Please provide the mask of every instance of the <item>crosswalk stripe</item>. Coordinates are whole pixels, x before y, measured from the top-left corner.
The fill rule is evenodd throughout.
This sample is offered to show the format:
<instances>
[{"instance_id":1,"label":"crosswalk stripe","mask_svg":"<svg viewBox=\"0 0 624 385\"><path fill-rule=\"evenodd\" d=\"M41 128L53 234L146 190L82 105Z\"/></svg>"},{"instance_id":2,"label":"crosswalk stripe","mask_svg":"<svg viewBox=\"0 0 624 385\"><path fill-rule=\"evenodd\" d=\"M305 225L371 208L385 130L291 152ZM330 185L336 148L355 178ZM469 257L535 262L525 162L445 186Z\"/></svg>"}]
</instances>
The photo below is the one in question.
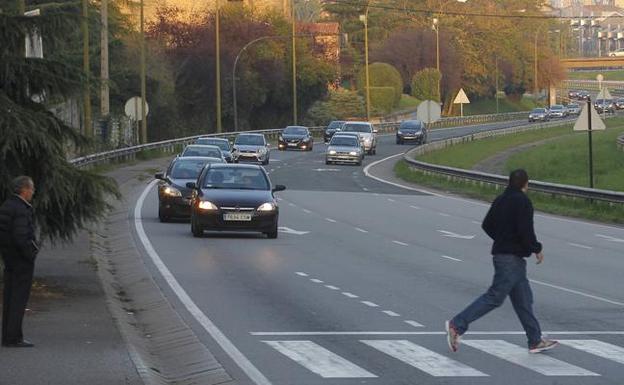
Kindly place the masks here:
<instances>
[{"instance_id":1,"label":"crosswalk stripe","mask_svg":"<svg viewBox=\"0 0 624 385\"><path fill-rule=\"evenodd\" d=\"M624 364L624 348L604 342L596 340L559 340L560 343L567 346L607 359L623 364Z\"/></svg>"},{"instance_id":2,"label":"crosswalk stripe","mask_svg":"<svg viewBox=\"0 0 624 385\"><path fill-rule=\"evenodd\" d=\"M294 361L324 378L376 378L377 376L369 372L315 343L311 341L262 341Z\"/></svg>"},{"instance_id":3,"label":"crosswalk stripe","mask_svg":"<svg viewBox=\"0 0 624 385\"><path fill-rule=\"evenodd\" d=\"M362 342L384 353L423 371L435 377L484 377L488 375L461 363L453 360L406 340L362 340Z\"/></svg>"},{"instance_id":4,"label":"crosswalk stripe","mask_svg":"<svg viewBox=\"0 0 624 385\"><path fill-rule=\"evenodd\" d=\"M507 342L502 340L463 340L462 344L467 345L485 352L499 358L534 371L547 376L598 376L600 375L587 370L556 359L543 354L529 354L528 349Z\"/></svg>"}]
</instances>

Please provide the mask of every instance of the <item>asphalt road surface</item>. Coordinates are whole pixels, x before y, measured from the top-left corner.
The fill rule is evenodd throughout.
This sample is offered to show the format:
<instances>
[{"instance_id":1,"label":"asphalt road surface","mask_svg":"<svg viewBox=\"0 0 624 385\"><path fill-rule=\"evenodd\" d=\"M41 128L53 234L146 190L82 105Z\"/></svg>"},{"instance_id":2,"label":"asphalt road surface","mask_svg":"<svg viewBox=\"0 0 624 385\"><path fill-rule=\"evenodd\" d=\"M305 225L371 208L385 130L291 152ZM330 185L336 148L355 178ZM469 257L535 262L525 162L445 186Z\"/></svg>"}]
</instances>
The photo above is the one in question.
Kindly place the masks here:
<instances>
[{"instance_id":1,"label":"asphalt road surface","mask_svg":"<svg viewBox=\"0 0 624 385\"><path fill-rule=\"evenodd\" d=\"M255 234L207 234L203 239L192 238L188 222L159 224L157 216L157 198L153 183L136 194L137 208L133 214L137 241L144 248L145 259L159 285L197 333L240 384L286 385L363 384L387 385L420 384L621 384L624 379L624 229L543 215L536 216L536 228L547 258L539 267L529 260L529 272L534 291L536 313L546 334L564 344L547 354L529 356L523 331L509 303L473 324L457 353L448 352L442 324L488 288L493 274L489 252L491 242L479 227L488 206L478 202L401 188L365 176L362 166L324 165L324 145L317 143L313 152L273 152L267 168L274 184L285 184L289 189L279 194L281 235L274 241ZM364 166L407 150L409 146L395 146L393 136L381 137L377 155L366 157ZM519 122L431 132L430 140L512 125ZM375 177L392 179L393 157L368 169Z\"/></svg>"}]
</instances>

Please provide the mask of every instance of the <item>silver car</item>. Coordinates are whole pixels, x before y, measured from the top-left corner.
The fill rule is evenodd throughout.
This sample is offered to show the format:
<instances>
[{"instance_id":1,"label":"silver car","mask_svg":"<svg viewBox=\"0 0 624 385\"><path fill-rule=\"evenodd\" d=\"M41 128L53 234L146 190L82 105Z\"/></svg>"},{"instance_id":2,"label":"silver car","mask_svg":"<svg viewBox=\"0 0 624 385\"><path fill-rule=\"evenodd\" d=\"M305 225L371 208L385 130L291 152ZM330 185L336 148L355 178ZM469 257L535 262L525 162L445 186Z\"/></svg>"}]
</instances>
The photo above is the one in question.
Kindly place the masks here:
<instances>
[{"instance_id":1,"label":"silver car","mask_svg":"<svg viewBox=\"0 0 624 385\"><path fill-rule=\"evenodd\" d=\"M191 144L186 146L183 151L179 156L182 157L199 157L220 158L225 164L226 160L221 150L218 146L212 145L195 144Z\"/></svg>"},{"instance_id":2,"label":"silver car","mask_svg":"<svg viewBox=\"0 0 624 385\"><path fill-rule=\"evenodd\" d=\"M563 118L567 116L568 112L565 106L556 104L550 107L549 115L553 118Z\"/></svg>"},{"instance_id":3,"label":"silver car","mask_svg":"<svg viewBox=\"0 0 624 385\"><path fill-rule=\"evenodd\" d=\"M269 144L263 134L243 133L236 137L232 150L232 155L234 163L244 162L248 161L261 163L263 165L269 164L270 154Z\"/></svg>"},{"instance_id":4,"label":"silver car","mask_svg":"<svg viewBox=\"0 0 624 385\"><path fill-rule=\"evenodd\" d=\"M376 134L378 131L374 128L372 124L368 122L347 122L342 125L341 132L353 132L358 133L361 143L365 150L369 154L376 154L376 150L377 142Z\"/></svg>"},{"instance_id":5,"label":"silver car","mask_svg":"<svg viewBox=\"0 0 624 385\"><path fill-rule=\"evenodd\" d=\"M545 108L535 108L529 113L528 120L529 122L540 121L548 121L549 119L549 113L547 109Z\"/></svg>"},{"instance_id":6,"label":"silver car","mask_svg":"<svg viewBox=\"0 0 624 385\"><path fill-rule=\"evenodd\" d=\"M579 115L581 111L581 108L579 104L575 103L571 103L566 106L566 107L570 115Z\"/></svg>"},{"instance_id":7,"label":"silver car","mask_svg":"<svg viewBox=\"0 0 624 385\"><path fill-rule=\"evenodd\" d=\"M360 166L364 157L364 151L359 141L359 138L353 135L349 135L335 134L331 139L326 152L326 164L339 163L353 163Z\"/></svg>"}]
</instances>

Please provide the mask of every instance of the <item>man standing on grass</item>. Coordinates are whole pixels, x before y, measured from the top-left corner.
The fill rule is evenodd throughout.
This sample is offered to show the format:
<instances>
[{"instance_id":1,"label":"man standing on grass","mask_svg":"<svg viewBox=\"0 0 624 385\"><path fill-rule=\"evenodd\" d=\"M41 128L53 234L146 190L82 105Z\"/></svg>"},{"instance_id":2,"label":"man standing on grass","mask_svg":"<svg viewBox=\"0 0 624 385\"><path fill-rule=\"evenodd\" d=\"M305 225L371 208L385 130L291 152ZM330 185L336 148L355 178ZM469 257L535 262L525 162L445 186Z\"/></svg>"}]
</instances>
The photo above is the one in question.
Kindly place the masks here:
<instances>
[{"instance_id":1,"label":"man standing on grass","mask_svg":"<svg viewBox=\"0 0 624 385\"><path fill-rule=\"evenodd\" d=\"M511 172L509 179L509 184L504 193L496 198L483 221L482 228L493 240L492 254L495 273L492 284L486 292L450 321L446 321L447 340L450 349L454 352L458 350L461 336L467 331L470 324L504 303L505 297L510 296L513 307L527 335L529 353L539 353L556 347L558 342L542 338L540 326L533 312L533 297L526 270L526 258L535 253L538 265L543 262L542 244L537 241L533 224L533 205L526 195L529 177L525 170L519 169Z\"/></svg>"},{"instance_id":2,"label":"man standing on grass","mask_svg":"<svg viewBox=\"0 0 624 385\"><path fill-rule=\"evenodd\" d=\"M38 249L35 237L35 231L33 213L31 203L35 188L33 181L29 176L21 176L14 179L12 183L13 194L0 207L0 251L4 264L4 280L2 318L2 347L34 347L32 343L23 338L22 324L31 289L34 270L34 265Z\"/></svg>"}]
</instances>

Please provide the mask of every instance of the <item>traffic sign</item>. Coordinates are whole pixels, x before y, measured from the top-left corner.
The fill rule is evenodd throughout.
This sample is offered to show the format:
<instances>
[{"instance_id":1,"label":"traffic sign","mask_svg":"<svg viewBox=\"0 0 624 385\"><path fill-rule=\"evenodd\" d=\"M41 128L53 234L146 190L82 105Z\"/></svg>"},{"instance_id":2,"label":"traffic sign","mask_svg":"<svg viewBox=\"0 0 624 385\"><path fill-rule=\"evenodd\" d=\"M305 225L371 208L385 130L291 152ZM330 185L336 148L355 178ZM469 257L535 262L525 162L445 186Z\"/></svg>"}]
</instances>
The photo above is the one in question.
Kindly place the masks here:
<instances>
[{"instance_id":1,"label":"traffic sign","mask_svg":"<svg viewBox=\"0 0 624 385\"><path fill-rule=\"evenodd\" d=\"M429 124L435 122L439 120L441 116L441 108L439 103L435 101L431 100L427 100L420 103L417 109L417 118L423 122Z\"/></svg>"},{"instance_id":2,"label":"traffic sign","mask_svg":"<svg viewBox=\"0 0 624 385\"><path fill-rule=\"evenodd\" d=\"M131 98L126 102L124 110L126 115L135 121L141 121L143 116L142 111L142 105L143 105L141 97L136 96ZM149 106L146 100L145 105L146 108L145 115L146 117L149 113Z\"/></svg>"},{"instance_id":3,"label":"traffic sign","mask_svg":"<svg viewBox=\"0 0 624 385\"><path fill-rule=\"evenodd\" d=\"M588 104L585 104L574 126L573 131L589 131L588 113L588 109L591 114L591 119L592 131L602 130L606 130L606 126L595 109Z\"/></svg>"},{"instance_id":4,"label":"traffic sign","mask_svg":"<svg viewBox=\"0 0 624 385\"><path fill-rule=\"evenodd\" d=\"M461 88L456 97L453 103L456 104L460 104L461 117L462 116L463 118L463 104L469 104L470 102L463 88Z\"/></svg>"},{"instance_id":5,"label":"traffic sign","mask_svg":"<svg viewBox=\"0 0 624 385\"><path fill-rule=\"evenodd\" d=\"M611 99L613 98L609 91L606 87L603 87L597 96L596 99Z\"/></svg>"}]
</instances>

